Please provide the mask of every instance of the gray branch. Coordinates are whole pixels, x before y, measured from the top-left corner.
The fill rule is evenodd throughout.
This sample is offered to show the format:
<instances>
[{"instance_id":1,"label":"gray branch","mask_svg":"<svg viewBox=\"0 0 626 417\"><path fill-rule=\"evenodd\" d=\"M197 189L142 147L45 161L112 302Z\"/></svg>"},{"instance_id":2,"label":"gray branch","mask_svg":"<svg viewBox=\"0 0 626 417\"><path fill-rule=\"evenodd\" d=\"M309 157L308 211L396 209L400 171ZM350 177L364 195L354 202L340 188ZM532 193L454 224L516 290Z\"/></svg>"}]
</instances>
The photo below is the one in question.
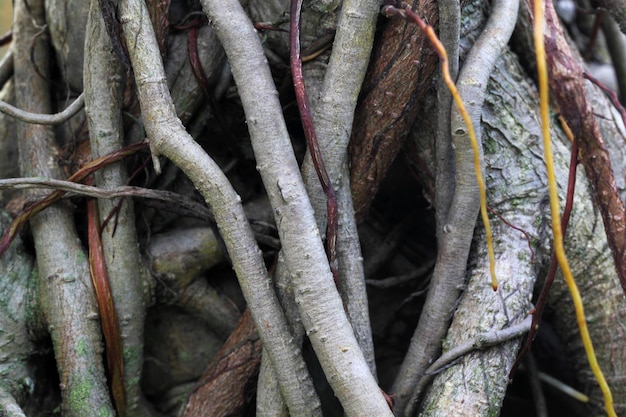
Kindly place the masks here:
<instances>
[{"instance_id":1,"label":"gray branch","mask_svg":"<svg viewBox=\"0 0 626 417\"><path fill-rule=\"evenodd\" d=\"M474 155L466 126L456 106L452 110L452 139L455 156L456 180L454 196L442 234L443 240L439 246L439 252L426 302L408 351L392 390L397 396L396 410L405 416L412 416L422 387L419 382L424 372L441 349L441 341L447 332L447 323L463 287L471 241L479 208L479 193L474 164ZM495 62L512 34L517 14L518 0L502 0L494 3L494 8L485 28L469 54L461 70L458 81L459 92L468 110L479 142L480 140L480 118L485 88Z\"/></svg>"},{"instance_id":2,"label":"gray branch","mask_svg":"<svg viewBox=\"0 0 626 417\"><path fill-rule=\"evenodd\" d=\"M35 247L39 279L40 302L51 335L59 372L63 415L84 417L91 416L113 415L109 394L104 376L101 332L97 321L98 315L86 254L82 247L74 226L72 213L67 205L57 204L40 213L30 221ZM46 34L41 32L44 12L43 1L29 1L28 5L22 0L15 2L14 38L15 92L17 106L30 112L49 113L51 108L47 78L49 61L49 40ZM61 171L54 161L57 151L53 128L20 122L16 125L19 139L20 167L22 175L35 176L61 177ZM33 65L33 61L37 63L37 69Z\"/></svg>"},{"instance_id":3,"label":"gray branch","mask_svg":"<svg viewBox=\"0 0 626 417\"><path fill-rule=\"evenodd\" d=\"M145 4L139 0L127 0L120 3L120 16L135 76L145 127L153 152L167 157L184 171L204 197L214 213L218 228L223 238L260 336L274 363L279 364L281 372L277 374L288 404L295 410L308 410L312 399L301 397L302 374L307 372L298 348L290 337L287 322L277 300L262 257L242 208L240 198L235 192L222 171L185 130L176 113L168 90L162 62ZM249 33L242 33L241 28L251 24L247 21L241 24L241 17L232 23L227 17L228 22L234 24L238 33L237 43L243 44ZM265 64L254 61L253 66L255 72ZM230 9L232 5L215 5L222 11ZM262 139L267 140L274 134L273 130ZM258 121L249 117L249 125ZM260 100L264 105L268 100L264 97ZM277 168L281 163L274 163ZM213 21L218 23L219 17Z\"/></svg>"},{"instance_id":4,"label":"gray branch","mask_svg":"<svg viewBox=\"0 0 626 417\"><path fill-rule=\"evenodd\" d=\"M626 33L626 0L600 0L600 4L607 10L611 13L612 16L619 25L620 28L623 33Z\"/></svg>"},{"instance_id":5,"label":"gray branch","mask_svg":"<svg viewBox=\"0 0 626 417\"><path fill-rule=\"evenodd\" d=\"M102 242L112 294L115 304L123 346L124 370L124 386L126 394L126 408L129 416L149 415L141 403L142 397L139 377L143 368L143 338L147 296L147 277L138 248L132 199L124 199L119 205L117 200L106 199L98 201L99 217L102 224L119 207L115 220L107 222L102 231ZM87 25L85 47L84 79L86 111L90 135L92 159L98 158L123 147L123 128L122 115L124 82L122 68L114 51L104 24L99 1L93 0L90 7ZM128 177L124 160L102 168L95 173L96 186L104 190L126 185Z\"/></svg>"},{"instance_id":6,"label":"gray branch","mask_svg":"<svg viewBox=\"0 0 626 417\"><path fill-rule=\"evenodd\" d=\"M0 101L0 112L4 113L26 123L45 125L55 125L60 124L68 120L77 114L84 106L84 92L78 97L68 107L61 112L54 114L44 114L34 113L22 110L5 102Z\"/></svg>"},{"instance_id":7,"label":"gray branch","mask_svg":"<svg viewBox=\"0 0 626 417\"><path fill-rule=\"evenodd\" d=\"M211 20L229 58L245 112L258 167L274 210L287 266L293 275L293 284L303 323L313 347L330 383L348 415L362 416L366 415L391 416L390 411L369 369L343 309L342 301L335 288L312 209L302 182L281 112L281 108L268 66L256 33L238 2L228 1L204 0L203 4Z\"/></svg>"}]
</instances>

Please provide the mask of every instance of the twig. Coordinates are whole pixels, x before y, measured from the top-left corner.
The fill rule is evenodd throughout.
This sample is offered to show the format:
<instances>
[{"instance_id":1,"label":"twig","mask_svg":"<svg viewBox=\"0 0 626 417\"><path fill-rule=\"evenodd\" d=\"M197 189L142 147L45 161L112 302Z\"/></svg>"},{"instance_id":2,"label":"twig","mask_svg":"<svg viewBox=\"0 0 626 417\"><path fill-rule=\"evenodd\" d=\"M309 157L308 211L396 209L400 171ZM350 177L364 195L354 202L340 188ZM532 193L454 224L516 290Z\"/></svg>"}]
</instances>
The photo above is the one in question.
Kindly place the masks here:
<instances>
[{"instance_id":1,"label":"twig","mask_svg":"<svg viewBox=\"0 0 626 417\"><path fill-rule=\"evenodd\" d=\"M124 363L120 325L113 298L102 244L96 200L89 200L87 207L90 274L95 293L105 345L106 361L110 379L109 383L115 408L118 416L126 417L126 403L124 383Z\"/></svg>"},{"instance_id":2,"label":"twig","mask_svg":"<svg viewBox=\"0 0 626 417\"><path fill-rule=\"evenodd\" d=\"M84 92L79 97L62 112L50 115L33 113L22 110L0 100L0 111L21 121L27 123L45 125L53 125L60 124L68 120L78 113L84 106Z\"/></svg>"},{"instance_id":3,"label":"twig","mask_svg":"<svg viewBox=\"0 0 626 417\"><path fill-rule=\"evenodd\" d=\"M439 372L451 363L460 357L475 350L481 350L510 340L520 336L527 332L531 325L531 317L528 317L521 322L500 330L484 333L477 336L474 339L453 348L443 354L427 368L424 375L433 375Z\"/></svg>"},{"instance_id":4,"label":"twig","mask_svg":"<svg viewBox=\"0 0 626 417\"><path fill-rule=\"evenodd\" d=\"M590 74L587 72L583 72L583 76L592 82L602 90L607 96L615 108L619 112L625 127L626 125L626 111L620 101L616 93Z\"/></svg>"},{"instance_id":5,"label":"twig","mask_svg":"<svg viewBox=\"0 0 626 417\"><path fill-rule=\"evenodd\" d=\"M134 197L147 198L172 203L188 209L197 213L209 221L215 221L209 208L205 205L186 196L165 190L160 190L131 186L124 186L106 189L82 184L69 181L50 179L39 177L31 177L29 178L20 178L0 179L0 189L52 188L61 191L78 195L107 199L111 199L125 197Z\"/></svg>"},{"instance_id":6,"label":"twig","mask_svg":"<svg viewBox=\"0 0 626 417\"><path fill-rule=\"evenodd\" d=\"M115 378L111 380L115 409L125 409L136 415L146 414L140 382L136 376L141 374L143 367L144 335L146 307L145 281L149 276L142 260L138 245L133 201L128 199L113 200L103 199L96 202L87 202L97 206L96 220L101 229L100 237L106 274L98 275L99 283L114 301L116 314L120 319L118 324L112 313L105 315L101 314L102 327L110 332L104 339L115 351L110 353L108 344L105 349L107 357L112 356L106 363L109 368L123 374L109 373ZM98 0L91 0L85 38L85 46L89 53L85 54L84 67L85 112L90 136L91 158L96 160L124 147L124 124L122 118L125 82L122 66L108 36ZM125 161L118 161L101 167L94 175L94 183L101 191L126 185L129 181ZM122 347L117 345L117 338L121 338ZM110 217L115 215L115 221L109 222ZM107 291L105 279L110 283ZM93 235L93 239L97 244L97 238ZM118 364L113 359L123 362Z\"/></svg>"},{"instance_id":7,"label":"twig","mask_svg":"<svg viewBox=\"0 0 626 417\"><path fill-rule=\"evenodd\" d=\"M319 141L331 182L336 188L339 215L337 243L337 254L340 280L338 287L344 307L361 350L373 375L376 375L374 352L369 315L362 257L353 205L353 197L348 166L348 146L353 127L357 102L368 65L370 54L373 46L379 7L377 3L369 0L344 0L338 17L337 26L332 49L319 94L320 99L315 101L313 111ZM307 191L311 197L314 210L318 213L319 189L314 190L306 179ZM305 159L303 170L305 178L313 177Z\"/></svg>"},{"instance_id":8,"label":"twig","mask_svg":"<svg viewBox=\"0 0 626 417\"><path fill-rule=\"evenodd\" d=\"M533 262L535 256L534 251L532 245L532 240L530 234L525 230L515 225L510 222L503 216L498 212L490 207L487 209L494 215L500 219L504 224L513 229L518 231L523 234L527 241L530 254L531 254L531 262Z\"/></svg>"},{"instance_id":9,"label":"twig","mask_svg":"<svg viewBox=\"0 0 626 417\"><path fill-rule=\"evenodd\" d=\"M617 189L608 151L607 151L591 106L585 91L582 67L573 57L557 15L550 3L546 3L546 21L547 27L544 41L546 50L550 52L546 56L549 75L548 80L551 94L559 112L561 113L577 139L583 165L591 186L595 200L601 212L608 242L622 287L626 291L626 218L626 209Z\"/></svg>"},{"instance_id":10,"label":"twig","mask_svg":"<svg viewBox=\"0 0 626 417\"><path fill-rule=\"evenodd\" d=\"M498 287L495 271L495 260L490 223L487 212L486 191L481 167L482 147L479 141L481 136L476 134L476 129L480 130L480 124L475 115L470 115L463 101L466 97L462 97L450 76L447 53L445 49L437 37L432 26L425 22L405 4L399 9L389 3L381 8L381 13L387 17L399 16L419 26L426 35L440 58L442 76L452 95L458 114L452 114L453 143L457 157L457 181L464 183L464 187L456 187L454 201L464 200L461 204L468 206L467 211L468 217L472 219L472 212L476 204L472 204L473 197L476 193L476 186L469 180L464 180L470 170L462 169L460 166L469 155L473 155L473 165L475 173L478 196L478 203L486 235L490 265L490 273L494 292ZM504 46L503 39L506 38L507 43L511 33L498 31L490 36L484 36L486 48L500 49ZM466 64L464 68L476 74L467 75L470 80L472 75L488 77L490 71L483 71L494 66L495 58L487 64L471 65ZM476 85L485 88L486 84L478 83L474 84L470 81L467 86L468 90L474 89L473 93L476 94L476 101L470 100L473 110L480 112L481 107L474 104L482 102L481 89L475 89ZM465 150L468 140L471 145L471 150ZM517 5L518 1L510 3Z\"/></svg>"},{"instance_id":11,"label":"twig","mask_svg":"<svg viewBox=\"0 0 626 417\"><path fill-rule=\"evenodd\" d=\"M6 231L0 243L0 256L4 253L11 242L19 231L28 220L57 201L63 196L64 192L60 191L55 191L47 196L42 200L26 208L16 217L11 225ZM134 153L139 150L145 148L146 143L142 142L119 150L91 162L83 167L70 177L68 181L82 181L94 172L108 163L114 162Z\"/></svg>"},{"instance_id":12,"label":"twig","mask_svg":"<svg viewBox=\"0 0 626 417\"><path fill-rule=\"evenodd\" d=\"M434 260L430 260L425 264L415 269L409 273L401 275L389 277L382 279L378 280L370 279L366 280L366 284L369 286L382 289L386 288L390 288L408 283L423 275L432 269L434 265Z\"/></svg>"}]
</instances>

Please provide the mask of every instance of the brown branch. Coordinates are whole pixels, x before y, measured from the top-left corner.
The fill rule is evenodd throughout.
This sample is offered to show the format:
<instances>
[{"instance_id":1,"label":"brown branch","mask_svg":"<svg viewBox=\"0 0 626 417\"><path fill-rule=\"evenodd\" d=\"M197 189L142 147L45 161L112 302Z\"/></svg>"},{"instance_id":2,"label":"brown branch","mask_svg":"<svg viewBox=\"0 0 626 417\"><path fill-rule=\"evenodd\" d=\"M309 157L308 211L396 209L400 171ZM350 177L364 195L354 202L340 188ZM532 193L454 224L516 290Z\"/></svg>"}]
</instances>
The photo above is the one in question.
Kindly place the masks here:
<instances>
[{"instance_id":1,"label":"brown branch","mask_svg":"<svg viewBox=\"0 0 626 417\"><path fill-rule=\"evenodd\" d=\"M261 341L255 330L250 311L246 309L237 327L213 359L211 363L193 390L183 409L185 417L202 415L215 417L239 415L250 399L250 383L259 370L261 355Z\"/></svg>"},{"instance_id":2,"label":"brown branch","mask_svg":"<svg viewBox=\"0 0 626 417\"><path fill-rule=\"evenodd\" d=\"M552 3L547 1L545 10L547 27L545 38L550 91L559 111L571 129L578 141L583 165L590 182L593 196L601 212L607 236L607 240L613 256L622 287L626 292L626 211L618 193L608 153L602 138L590 104L585 93L583 71L581 67L573 57L564 35ZM531 20L535 15L531 13Z\"/></svg>"},{"instance_id":3,"label":"brown branch","mask_svg":"<svg viewBox=\"0 0 626 417\"><path fill-rule=\"evenodd\" d=\"M356 111L354 125L349 147L351 171L351 185L357 219L362 222L380 185L401 147L418 110L421 98L429 88L439 61L425 36L418 27L400 19L393 19L387 23L372 55L372 61L362 89L360 103ZM437 26L438 18L437 4L431 0L412 3L417 13L433 25Z\"/></svg>"}]
</instances>

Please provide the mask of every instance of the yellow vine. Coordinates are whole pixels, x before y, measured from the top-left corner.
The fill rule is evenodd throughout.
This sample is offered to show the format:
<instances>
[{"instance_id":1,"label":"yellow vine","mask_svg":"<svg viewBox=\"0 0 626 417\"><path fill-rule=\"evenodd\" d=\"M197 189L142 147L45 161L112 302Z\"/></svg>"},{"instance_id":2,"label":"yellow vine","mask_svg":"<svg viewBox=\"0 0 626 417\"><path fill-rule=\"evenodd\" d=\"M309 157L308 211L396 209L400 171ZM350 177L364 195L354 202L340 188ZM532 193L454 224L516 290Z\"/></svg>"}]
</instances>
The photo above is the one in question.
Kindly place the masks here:
<instances>
[{"instance_id":1,"label":"yellow vine","mask_svg":"<svg viewBox=\"0 0 626 417\"><path fill-rule=\"evenodd\" d=\"M495 270L495 257L493 243L492 233L487 211L487 204L486 191L480 163L480 151L474 128L469 115L454 83L449 73L449 66L447 53L443 45L437 37L432 27L423 23L418 23L435 49L440 58L442 66L442 74L446 85L450 91L463 119L467 125L468 133L473 151L475 172L479 189L480 199L480 211L485 230L487 242L490 272L493 290L495 291L499 288Z\"/></svg>"},{"instance_id":2,"label":"yellow vine","mask_svg":"<svg viewBox=\"0 0 626 417\"><path fill-rule=\"evenodd\" d=\"M573 300L578 327L589 364L604 396L606 413L611 417L617 417L614 408L612 394L598 363L586 323L583 304L579 291L572 275L563 245L563 237L561 227L560 212L551 142L549 119L548 77L547 73L546 60L543 38L544 12L542 6L542 0L534 0L535 17L533 24L533 31L537 65L540 97L540 109L544 150L548 180L551 215L551 221L554 238L554 244L556 257Z\"/></svg>"}]
</instances>

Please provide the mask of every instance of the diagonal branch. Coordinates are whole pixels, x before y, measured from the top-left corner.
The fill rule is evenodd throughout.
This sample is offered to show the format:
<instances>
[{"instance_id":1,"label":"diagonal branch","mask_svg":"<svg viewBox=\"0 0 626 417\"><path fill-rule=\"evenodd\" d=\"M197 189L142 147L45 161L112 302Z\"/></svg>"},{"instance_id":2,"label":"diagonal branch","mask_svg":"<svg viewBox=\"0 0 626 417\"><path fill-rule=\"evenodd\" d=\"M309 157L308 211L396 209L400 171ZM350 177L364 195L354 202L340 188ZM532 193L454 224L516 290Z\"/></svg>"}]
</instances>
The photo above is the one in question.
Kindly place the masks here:
<instances>
[{"instance_id":1,"label":"diagonal branch","mask_svg":"<svg viewBox=\"0 0 626 417\"><path fill-rule=\"evenodd\" d=\"M342 302L333 284L332 277L313 214L291 146L267 62L254 29L238 2L230 1L205 0L203 4L211 20L229 58L245 112L258 167L275 214L287 267L292 271L294 291L304 325L319 360L330 383L348 415L362 416L366 415L387 416L391 413L368 367L343 309Z\"/></svg>"},{"instance_id":2,"label":"diagonal branch","mask_svg":"<svg viewBox=\"0 0 626 417\"><path fill-rule=\"evenodd\" d=\"M290 336L287 323L272 287L263 259L243 210L240 199L217 164L213 161L185 130L176 113L167 87L165 75L154 32L151 26L145 4L139 0L120 1L120 16L134 73L146 131L151 143L152 150L167 157L184 171L206 200L213 212L218 226L260 336L274 363L279 364L280 370L277 374L282 390L290 407L309 413L310 398L301 396L301 386L311 382L302 377L307 371L299 350ZM213 19L217 29L224 20L235 26L237 33L237 42L245 45L242 57L246 55L245 49L249 46L241 40L251 36L255 39L256 35L248 20L242 21L243 11L239 9L239 15L232 21L226 16ZM220 4L211 5L222 13L232 14L232 9L240 5ZM255 60L250 63L255 74L266 63ZM261 139L268 142L276 133L274 128ZM263 106L275 99L264 96L258 101ZM252 125L264 122L248 115L248 123ZM273 161L274 167L280 167L284 161ZM280 110L273 109L275 115L280 117ZM307 251L299 248L298 257Z\"/></svg>"}]
</instances>

